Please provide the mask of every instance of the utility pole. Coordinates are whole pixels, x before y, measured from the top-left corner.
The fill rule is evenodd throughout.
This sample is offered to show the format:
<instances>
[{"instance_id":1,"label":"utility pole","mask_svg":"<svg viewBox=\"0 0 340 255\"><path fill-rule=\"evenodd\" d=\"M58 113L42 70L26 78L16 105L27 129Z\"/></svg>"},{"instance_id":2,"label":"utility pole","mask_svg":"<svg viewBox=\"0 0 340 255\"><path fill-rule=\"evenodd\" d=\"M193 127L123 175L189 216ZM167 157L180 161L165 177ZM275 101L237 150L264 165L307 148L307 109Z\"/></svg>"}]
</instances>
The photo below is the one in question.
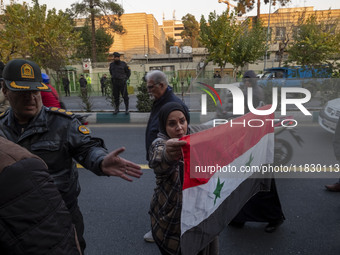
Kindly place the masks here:
<instances>
[{"instance_id":1,"label":"utility pole","mask_svg":"<svg viewBox=\"0 0 340 255\"><path fill-rule=\"evenodd\" d=\"M270 22L271 6L272 0L270 0L269 7L268 25L267 30L266 48L265 54L264 65L264 71L266 68L267 59L268 49L268 41L270 29Z\"/></svg>"}]
</instances>

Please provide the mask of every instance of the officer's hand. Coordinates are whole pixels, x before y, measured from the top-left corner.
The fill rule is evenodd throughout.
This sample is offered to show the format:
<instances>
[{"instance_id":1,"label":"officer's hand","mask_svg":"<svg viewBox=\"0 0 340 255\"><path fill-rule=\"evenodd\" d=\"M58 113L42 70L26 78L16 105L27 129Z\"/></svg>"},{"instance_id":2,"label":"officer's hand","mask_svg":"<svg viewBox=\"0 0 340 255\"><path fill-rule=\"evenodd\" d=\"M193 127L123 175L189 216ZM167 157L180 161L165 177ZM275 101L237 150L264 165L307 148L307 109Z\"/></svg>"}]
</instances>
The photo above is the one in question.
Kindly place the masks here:
<instances>
[{"instance_id":1,"label":"officer's hand","mask_svg":"<svg viewBox=\"0 0 340 255\"><path fill-rule=\"evenodd\" d=\"M111 176L118 176L128 181L132 181L133 180L127 176L130 176L138 178L143 174L141 170L140 166L132 162L118 156L121 153L125 151L125 150L124 146L112 152L105 157L101 164L101 168L104 174Z\"/></svg>"}]
</instances>

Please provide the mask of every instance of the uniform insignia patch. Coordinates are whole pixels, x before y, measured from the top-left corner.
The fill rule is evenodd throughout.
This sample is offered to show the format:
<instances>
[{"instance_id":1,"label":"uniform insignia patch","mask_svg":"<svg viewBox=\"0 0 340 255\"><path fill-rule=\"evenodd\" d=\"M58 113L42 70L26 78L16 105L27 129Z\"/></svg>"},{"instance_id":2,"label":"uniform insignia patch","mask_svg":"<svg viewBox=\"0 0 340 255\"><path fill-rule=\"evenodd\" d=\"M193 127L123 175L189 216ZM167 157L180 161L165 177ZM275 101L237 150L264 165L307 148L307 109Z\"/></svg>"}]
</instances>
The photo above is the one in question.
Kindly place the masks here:
<instances>
[{"instance_id":1,"label":"uniform insignia patch","mask_svg":"<svg viewBox=\"0 0 340 255\"><path fill-rule=\"evenodd\" d=\"M32 66L26 63L25 64L21 66L21 74L22 78L27 78L32 79L36 78L34 76L34 71Z\"/></svg>"},{"instance_id":2,"label":"uniform insignia patch","mask_svg":"<svg viewBox=\"0 0 340 255\"><path fill-rule=\"evenodd\" d=\"M90 130L86 127L82 125L81 126L80 125L78 129L79 131L80 132L84 134L89 134L90 132Z\"/></svg>"}]
</instances>

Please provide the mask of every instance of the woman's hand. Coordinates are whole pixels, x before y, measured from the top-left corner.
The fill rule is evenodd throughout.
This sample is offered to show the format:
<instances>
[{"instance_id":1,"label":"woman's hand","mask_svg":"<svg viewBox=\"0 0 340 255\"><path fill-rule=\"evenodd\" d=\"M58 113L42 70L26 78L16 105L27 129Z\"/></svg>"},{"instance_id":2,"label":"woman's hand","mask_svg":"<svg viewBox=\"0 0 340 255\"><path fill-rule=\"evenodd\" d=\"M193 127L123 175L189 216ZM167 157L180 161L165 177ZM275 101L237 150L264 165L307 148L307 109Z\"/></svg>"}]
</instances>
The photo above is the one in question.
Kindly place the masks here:
<instances>
[{"instance_id":1,"label":"woman's hand","mask_svg":"<svg viewBox=\"0 0 340 255\"><path fill-rule=\"evenodd\" d=\"M165 151L167 159L171 161L177 161L182 158L182 146L183 146L188 143L185 141L181 141L177 138L174 138L167 140L165 146Z\"/></svg>"}]
</instances>

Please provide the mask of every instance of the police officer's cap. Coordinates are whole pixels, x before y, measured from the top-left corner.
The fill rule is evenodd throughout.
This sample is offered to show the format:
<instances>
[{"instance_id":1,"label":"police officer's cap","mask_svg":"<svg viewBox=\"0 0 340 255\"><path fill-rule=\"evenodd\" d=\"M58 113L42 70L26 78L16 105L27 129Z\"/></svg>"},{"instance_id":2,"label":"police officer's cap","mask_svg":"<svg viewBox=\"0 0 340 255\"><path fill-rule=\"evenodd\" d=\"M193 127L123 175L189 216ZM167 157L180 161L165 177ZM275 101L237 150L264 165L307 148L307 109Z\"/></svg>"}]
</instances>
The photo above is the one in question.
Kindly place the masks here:
<instances>
[{"instance_id":1,"label":"police officer's cap","mask_svg":"<svg viewBox=\"0 0 340 255\"><path fill-rule=\"evenodd\" d=\"M15 59L8 62L5 67L2 74L3 75L3 79L5 83L9 90L14 91L50 91L50 88L46 84L42 82L42 78L41 71L39 67L35 62L27 60L21 59Z\"/></svg>"},{"instance_id":2,"label":"police officer's cap","mask_svg":"<svg viewBox=\"0 0 340 255\"><path fill-rule=\"evenodd\" d=\"M114 52L113 55L115 57L120 57L120 53L116 52Z\"/></svg>"}]
</instances>

